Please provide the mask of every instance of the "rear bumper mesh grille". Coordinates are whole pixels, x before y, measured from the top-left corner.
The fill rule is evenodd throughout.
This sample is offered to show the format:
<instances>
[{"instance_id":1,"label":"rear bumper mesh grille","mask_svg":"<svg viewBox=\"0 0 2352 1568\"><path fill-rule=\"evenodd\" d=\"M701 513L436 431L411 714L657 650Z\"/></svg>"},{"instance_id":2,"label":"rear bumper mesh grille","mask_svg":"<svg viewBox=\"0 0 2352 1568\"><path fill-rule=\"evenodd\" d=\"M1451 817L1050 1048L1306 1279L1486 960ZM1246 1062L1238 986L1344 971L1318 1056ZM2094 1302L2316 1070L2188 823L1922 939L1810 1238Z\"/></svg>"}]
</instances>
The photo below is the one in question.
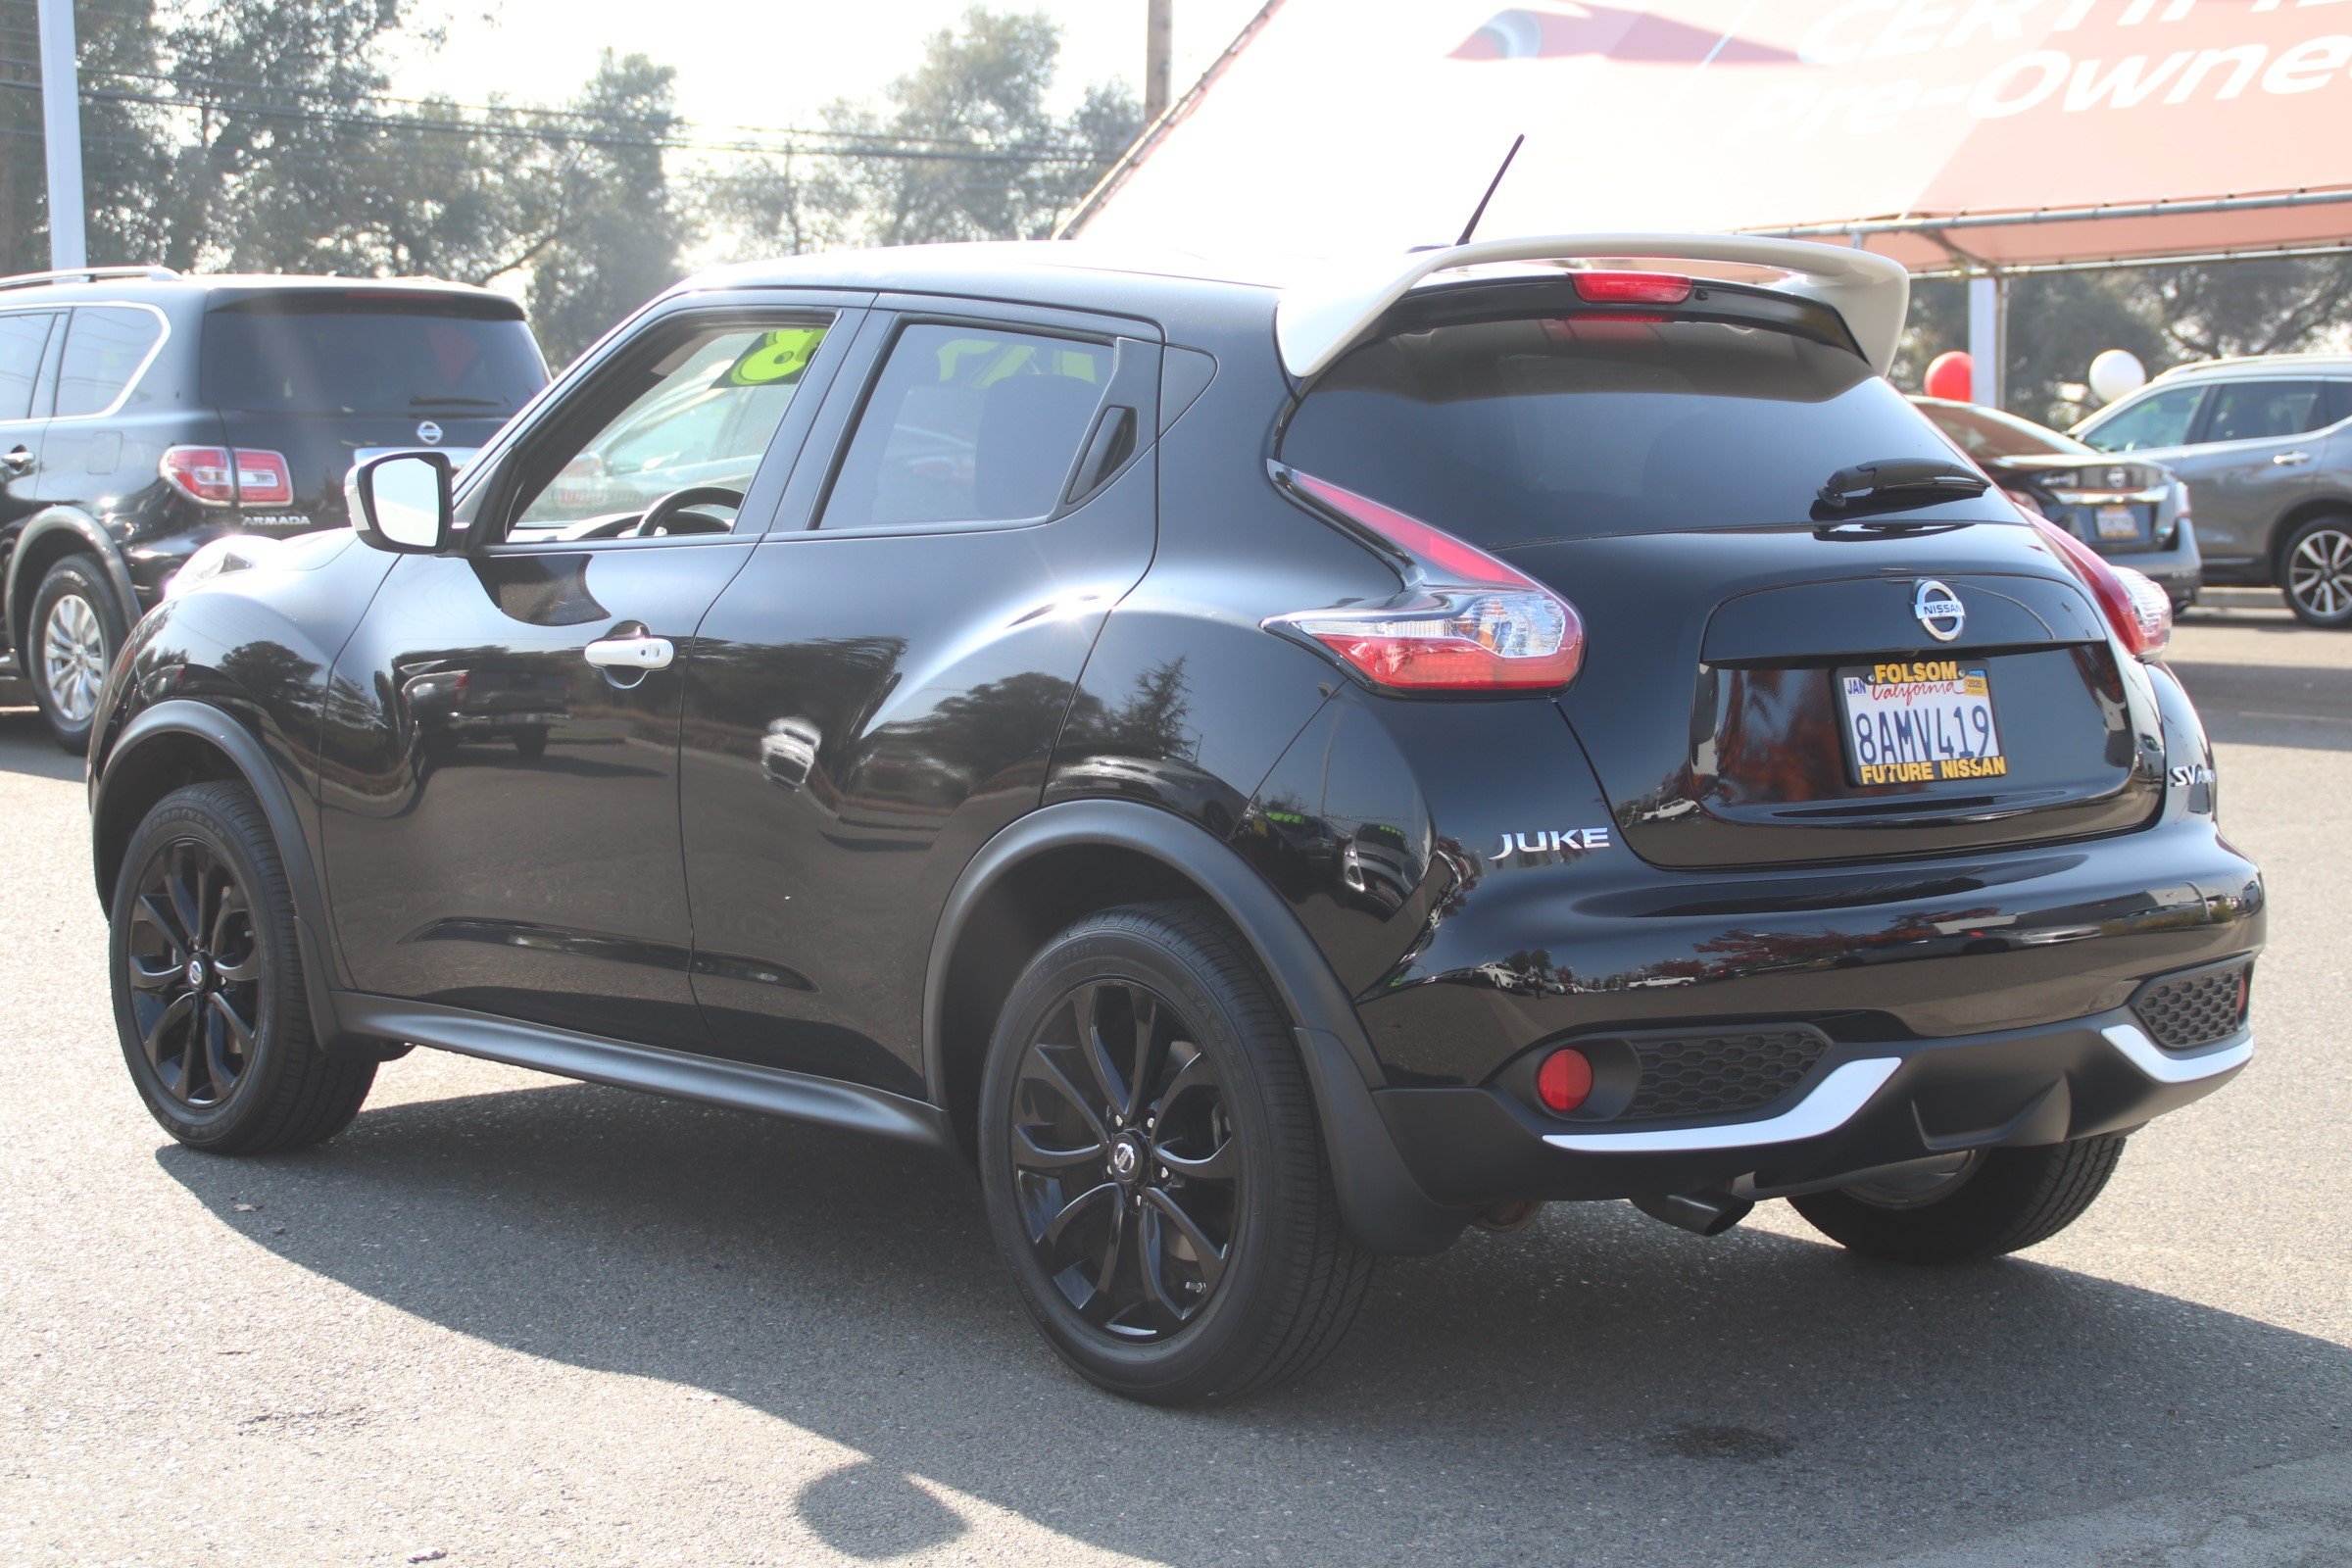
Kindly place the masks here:
<instances>
[{"instance_id":1,"label":"rear bumper mesh grille","mask_svg":"<svg viewBox=\"0 0 2352 1568\"><path fill-rule=\"evenodd\" d=\"M1808 1026L1634 1038L1628 1041L1641 1066L1637 1086L1618 1122L1734 1115L1763 1108L1790 1094L1808 1075L1828 1045L1826 1037Z\"/></svg>"},{"instance_id":2,"label":"rear bumper mesh grille","mask_svg":"<svg viewBox=\"0 0 2352 1568\"><path fill-rule=\"evenodd\" d=\"M2223 966L2153 980L2137 991L2131 1004L2134 1014L2158 1045L2173 1050L2193 1049L2228 1037L2243 1027L2250 977L2251 961L2239 961Z\"/></svg>"}]
</instances>

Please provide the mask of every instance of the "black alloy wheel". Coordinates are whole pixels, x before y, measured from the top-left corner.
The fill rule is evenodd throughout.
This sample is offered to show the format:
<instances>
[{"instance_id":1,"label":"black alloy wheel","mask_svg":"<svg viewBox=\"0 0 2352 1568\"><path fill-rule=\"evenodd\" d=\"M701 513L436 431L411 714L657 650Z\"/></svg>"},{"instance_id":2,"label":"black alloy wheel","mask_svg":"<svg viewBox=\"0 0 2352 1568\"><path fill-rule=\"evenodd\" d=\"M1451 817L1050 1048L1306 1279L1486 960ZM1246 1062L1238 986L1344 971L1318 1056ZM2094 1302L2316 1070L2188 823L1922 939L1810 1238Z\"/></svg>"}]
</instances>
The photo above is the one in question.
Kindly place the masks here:
<instances>
[{"instance_id":1,"label":"black alloy wheel","mask_svg":"<svg viewBox=\"0 0 2352 1568\"><path fill-rule=\"evenodd\" d=\"M1146 1344L1179 1332L1204 1308L1224 1277L1238 1210L1243 1165L1215 1066L1176 1005L1139 983L1117 979L1083 982L1055 1003L1028 1044L1017 1070L1009 1147L1021 1215L1038 1267L1086 1322L1121 1340Z\"/></svg>"},{"instance_id":2,"label":"black alloy wheel","mask_svg":"<svg viewBox=\"0 0 2352 1568\"><path fill-rule=\"evenodd\" d=\"M373 1082L375 1055L322 1051L313 1028L293 899L267 814L242 782L220 780L185 786L163 798L129 836L115 885L109 949L116 1022L129 1076L154 1118L178 1143L217 1153L265 1153L308 1147L331 1138L352 1122Z\"/></svg>"},{"instance_id":3,"label":"black alloy wheel","mask_svg":"<svg viewBox=\"0 0 2352 1568\"><path fill-rule=\"evenodd\" d=\"M1114 1394L1161 1404L1238 1400L1306 1374L1328 1357L1365 1298L1372 1258L1346 1234L1305 1066L1282 1004L1253 951L1213 906L1186 901L1128 905L1086 915L1045 942L1025 965L1001 1007L979 1084L975 1142L989 1225L1022 1302L1054 1349L1079 1374Z\"/></svg>"},{"instance_id":4,"label":"black alloy wheel","mask_svg":"<svg viewBox=\"0 0 2352 1568\"><path fill-rule=\"evenodd\" d=\"M125 968L134 1030L158 1083L179 1104L197 1112L224 1104L254 1059L269 962L256 932L250 897L224 859L199 838L181 836L154 850L133 885Z\"/></svg>"}]
</instances>

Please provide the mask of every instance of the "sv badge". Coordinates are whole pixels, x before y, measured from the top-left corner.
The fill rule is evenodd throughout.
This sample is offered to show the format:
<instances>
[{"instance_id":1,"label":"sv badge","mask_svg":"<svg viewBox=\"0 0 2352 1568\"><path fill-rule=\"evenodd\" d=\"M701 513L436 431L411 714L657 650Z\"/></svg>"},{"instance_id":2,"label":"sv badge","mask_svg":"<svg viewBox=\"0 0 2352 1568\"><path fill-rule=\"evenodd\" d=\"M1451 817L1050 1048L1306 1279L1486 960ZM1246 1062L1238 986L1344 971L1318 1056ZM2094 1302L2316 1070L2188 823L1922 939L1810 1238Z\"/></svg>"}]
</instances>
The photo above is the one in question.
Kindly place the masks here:
<instances>
[{"instance_id":1,"label":"sv badge","mask_svg":"<svg viewBox=\"0 0 2352 1568\"><path fill-rule=\"evenodd\" d=\"M1499 851L1488 858L1499 863L1514 854L1529 856L1567 851L1589 851L1611 847L1611 829L1597 827L1573 830L1553 830L1502 835Z\"/></svg>"}]
</instances>

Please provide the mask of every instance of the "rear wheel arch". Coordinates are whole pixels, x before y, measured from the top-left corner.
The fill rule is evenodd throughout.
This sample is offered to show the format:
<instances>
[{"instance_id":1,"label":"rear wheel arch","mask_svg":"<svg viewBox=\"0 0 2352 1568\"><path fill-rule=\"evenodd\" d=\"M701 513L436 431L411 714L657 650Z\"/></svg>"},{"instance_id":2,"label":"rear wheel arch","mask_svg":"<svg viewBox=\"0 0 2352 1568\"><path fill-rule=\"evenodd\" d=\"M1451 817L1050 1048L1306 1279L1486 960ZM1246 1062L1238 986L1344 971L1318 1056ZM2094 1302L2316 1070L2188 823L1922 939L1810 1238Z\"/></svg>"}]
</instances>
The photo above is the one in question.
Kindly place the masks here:
<instances>
[{"instance_id":1,"label":"rear wheel arch","mask_svg":"<svg viewBox=\"0 0 2352 1568\"><path fill-rule=\"evenodd\" d=\"M24 667L29 669L32 653L25 636L33 601L48 571L60 561L74 555L88 555L97 561L115 592L125 628L138 622L140 611L130 576L112 539L98 522L76 512L56 509L32 517L21 535L8 563L6 589L7 617L11 640Z\"/></svg>"},{"instance_id":2,"label":"rear wheel arch","mask_svg":"<svg viewBox=\"0 0 2352 1568\"><path fill-rule=\"evenodd\" d=\"M2272 531L2267 563L2272 574L2271 585L2283 589L2286 577L2286 556L2296 532L2305 524L2317 518L2330 516L2352 523L2352 499L2334 495L2322 495L2299 502L2279 516Z\"/></svg>"},{"instance_id":3,"label":"rear wheel arch","mask_svg":"<svg viewBox=\"0 0 2352 1568\"><path fill-rule=\"evenodd\" d=\"M1383 1079L1350 1000L1306 931L1273 888L1226 845L1185 817L1130 802L1088 800L1042 808L1004 829L975 856L950 895L935 930L924 994L924 1070L929 1095L947 1113L967 1154L972 1152L981 1074L998 1013L1024 966L1052 936L1086 914L1119 906L1174 899L1201 900L1214 906L1255 956L1288 1013L1313 1089L1341 1203L1353 1239L1376 1252L1426 1253L1449 1246L1469 1216L1432 1202L1411 1176L1371 1099Z\"/></svg>"}]
</instances>

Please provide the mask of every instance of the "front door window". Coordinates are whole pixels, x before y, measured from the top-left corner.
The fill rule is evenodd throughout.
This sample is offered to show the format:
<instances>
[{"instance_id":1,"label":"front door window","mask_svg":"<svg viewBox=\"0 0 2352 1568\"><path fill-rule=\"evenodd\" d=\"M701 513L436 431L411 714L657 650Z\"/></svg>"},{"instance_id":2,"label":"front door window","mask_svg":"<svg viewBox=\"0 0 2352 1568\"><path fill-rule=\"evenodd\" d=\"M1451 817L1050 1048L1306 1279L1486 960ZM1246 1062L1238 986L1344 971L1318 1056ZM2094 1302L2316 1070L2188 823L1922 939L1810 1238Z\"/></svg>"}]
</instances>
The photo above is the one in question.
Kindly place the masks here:
<instances>
[{"instance_id":1,"label":"front door window","mask_svg":"<svg viewBox=\"0 0 2352 1568\"><path fill-rule=\"evenodd\" d=\"M506 538L514 543L630 536L655 502L691 488L722 493L696 503L691 514L698 523L660 531L726 532L827 328L824 321L780 325L703 327L642 364L610 376L584 416L571 424L576 440L554 440L527 456Z\"/></svg>"}]
</instances>

